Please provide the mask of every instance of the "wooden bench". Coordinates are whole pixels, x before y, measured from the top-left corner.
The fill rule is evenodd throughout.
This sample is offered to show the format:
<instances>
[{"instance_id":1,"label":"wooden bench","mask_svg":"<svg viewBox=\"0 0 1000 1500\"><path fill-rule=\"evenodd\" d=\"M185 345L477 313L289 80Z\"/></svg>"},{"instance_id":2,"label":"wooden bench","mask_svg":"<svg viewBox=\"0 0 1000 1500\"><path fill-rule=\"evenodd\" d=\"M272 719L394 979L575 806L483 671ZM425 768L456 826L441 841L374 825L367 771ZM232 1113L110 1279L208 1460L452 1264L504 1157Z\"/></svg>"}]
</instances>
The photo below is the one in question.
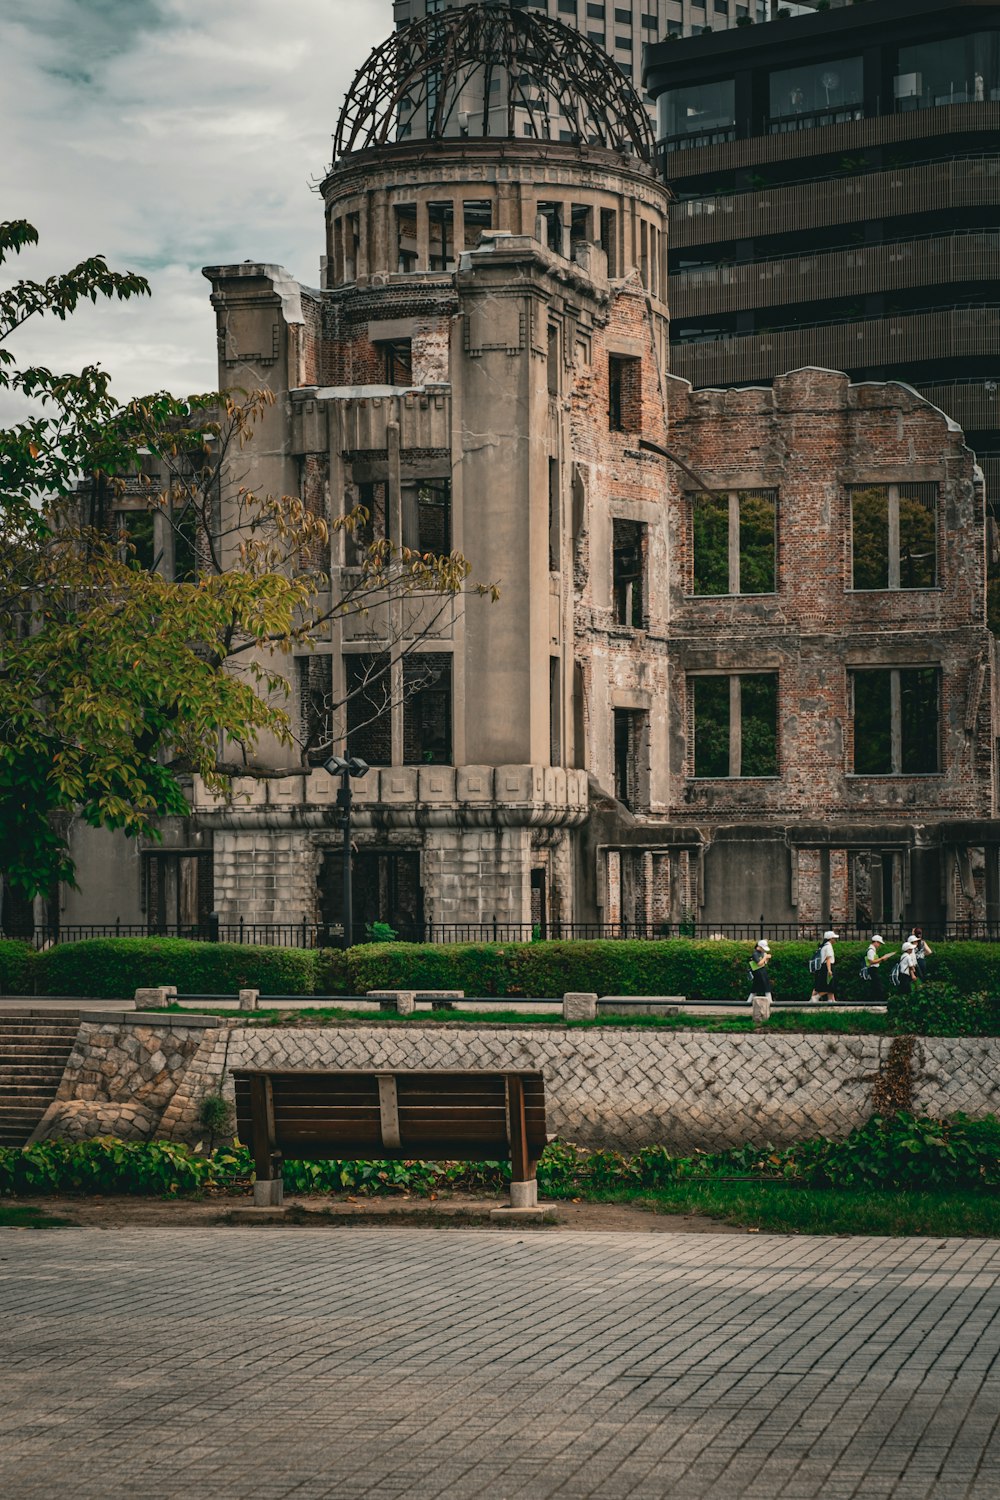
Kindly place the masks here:
<instances>
[{"instance_id":1,"label":"wooden bench","mask_svg":"<svg viewBox=\"0 0 1000 1500\"><path fill-rule=\"evenodd\" d=\"M509 1157L512 1165L511 1207L528 1209L537 1206L536 1164L547 1141L543 1076L540 1072L392 1071L297 1071L247 1070L234 1073L239 1138L252 1149L256 1173L255 1206L278 1206L282 1201L281 1159L320 1159L495 1160Z\"/></svg>"}]
</instances>

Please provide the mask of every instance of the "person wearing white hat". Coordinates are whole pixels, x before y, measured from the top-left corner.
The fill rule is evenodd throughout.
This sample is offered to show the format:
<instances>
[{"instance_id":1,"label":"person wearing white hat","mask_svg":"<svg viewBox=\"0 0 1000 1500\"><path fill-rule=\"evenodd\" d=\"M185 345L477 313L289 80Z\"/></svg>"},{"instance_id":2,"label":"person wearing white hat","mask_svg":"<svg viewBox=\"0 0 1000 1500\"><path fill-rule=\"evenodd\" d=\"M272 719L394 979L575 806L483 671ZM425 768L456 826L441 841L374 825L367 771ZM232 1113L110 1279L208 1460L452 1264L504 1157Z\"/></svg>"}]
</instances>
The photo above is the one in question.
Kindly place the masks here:
<instances>
[{"instance_id":1,"label":"person wearing white hat","mask_svg":"<svg viewBox=\"0 0 1000 1500\"><path fill-rule=\"evenodd\" d=\"M908 994L912 988L914 976L917 971L916 945L912 939L907 939L902 946L900 959L893 976L901 993Z\"/></svg>"},{"instance_id":2,"label":"person wearing white hat","mask_svg":"<svg viewBox=\"0 0 1000 1500\"><path fill-rule=\"evenodd\" d=\"M861 977L871 983L871 988L864 997L873 1003L884 1003L885 997L884 987L879 969L879 965L894 956L894 952L880 953L885 939L878 932L872 936L866 955Z\"/></svg>"},{"instance_id":3,"label":"person wearing white hat","mask_svg":"<svg viewBox=\"0 0 1000 1500\"><path fill-rule=\"evenodd\" d=\"M747 1004L753 1003L753 1018L755 1022L766 1020L770 1017L772 1000L770 977L768 966L771 954L768 940L762 937L758 940L750 961L751 992L747 998Z\"/></svg>"},{"instance_id":4,"label":"person wearing white hat","mask_svg":"<svg viewBox=\"0 0 1000 1500\"><path fill-rule=\"evenodd\" d=\"M835 955L833 943L840 936L831 929L824 933L819 955L820 966L815 979L809 1003L818 1003L822 999L829 1003L836 1003Z\"/></svg>"}]
</instances>

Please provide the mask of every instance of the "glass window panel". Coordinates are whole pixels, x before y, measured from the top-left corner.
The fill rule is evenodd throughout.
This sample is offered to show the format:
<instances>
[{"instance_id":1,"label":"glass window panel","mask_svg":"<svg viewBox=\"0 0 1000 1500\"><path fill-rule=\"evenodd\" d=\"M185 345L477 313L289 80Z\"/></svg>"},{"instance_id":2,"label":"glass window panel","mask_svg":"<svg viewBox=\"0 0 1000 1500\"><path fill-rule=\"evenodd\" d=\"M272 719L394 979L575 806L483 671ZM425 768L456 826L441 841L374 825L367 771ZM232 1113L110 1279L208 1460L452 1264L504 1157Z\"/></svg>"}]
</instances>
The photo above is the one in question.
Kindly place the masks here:
<instances>
[{"instance_id":1,"label":"glass window panel","mask_svg":"<svg viewBox=\"0 0 1000 1500\"><path fill-rule=\"evenodd\" d=\"M845 107L860 105L863 99L863 67L861 57L852 57L776 71L770 75L770 114L772 120L794 120L798 117L841 112Z\"/></svg>"},{"instance_id":2,"label":"glass window panel","mask_svg":"<svg viewBox=\"0 0 1000 1500\"><path fill-rule=\"evenodd\" d=\"M902 772L912 774L930 774L939 771L939 675L936 668L900 669L900 702L901 710Z\"/></svg>"},{"instance_id":3,"label":"glass window panel","mask_svg":"<svg viewBox=\"0 0 1000 1500\"><path fill-rule=\"evenodd\" d=\"M773 491L742 491L739 495L740 549L740 594L766 594L775 592L775 495Z\"/></svg>"},{"instance_id":4,"label":"glass window panel","mask_svg":"<svg viewBox=\"0 0 1000 1500\"><path fill-rule=\"evenodd\" d=\"M735 80L729 79L717 82L698 84L668 91L661 96L659 102L659 133L661 138L710 133L730 129L735 126Z\"/></svg>"},{"instance_id":5,"label":"glass window panel","mask_svg":"<svg viewBox=\"0 0 1000 1500\"><path fill-rule=\"evenodd\" d=\"M889 526L888 515L889 499L887 486L872 486L851 490L853 572L852 585L855 590L876 590L889 588Z\"/></svg>"},{"instance_id":6,"label":"glass window panel","mask_svg":"<svg viewBox=\"0 0 1000 1500\"><path fill-rule=\"evenodd\" d=\"M740 775L744 777L776 776L778 772L777 733L777 704L778 678L776 673L742 674L740 680L741 704L741 754Z\"/></svg>"},{"instance_id":7,"label":"glass window panel","mask_svg":"<svg viewBox=\"0 0 1000 1500\"><path fill-rule=\"evenodd\" d=\"M729 777L730 713L730 680L728 676L713 677L694 677L693 683L695 751L694 760L694 776L699 777Z\"/></svg>"},{"instance_id":8,"label":"glass window panel","mask_svg":"<svg viewBox=\"0 0 1000 1500\"><path fill-rule=\"evenodd\" d=\"M859 774L879 775L892 773L891 718L891 670L860 670L852 674L853 685L854 773Z\"/></svg>"},{"instance_id":9,"label":"glass window panel","mask_svg":"<svg viewBox=\"0 0 1000 1500\"><path fill-rule=\"evenodd\" d=\"M900 584L901 588L929 588L936 586L936 518L937 484L915 483L899 485L899 518Z\"/></svg>"},{"instance_id":10,"label":"glass window panel","mask_svg":"<svg viewBox=\"0 0 1000 1500\"><path fill-rule=\"evenodd\" d=\"M697 595L724 595L729 593L729 498L723 494L700 494L693 497L694 584L693 592Z\"/></svg>"},{"instance_id":11,"label":"glass window panel","mask_svg":"<svg viewBox=\"0 0 1000 1500\"><path fill-rule=\"evenodd\" d=\"M937 40L899 49L893 87L896 109L903 110L961 103L983 102L1000 98L1000 32L990 31Z\"/></svg>"}]
</instances>

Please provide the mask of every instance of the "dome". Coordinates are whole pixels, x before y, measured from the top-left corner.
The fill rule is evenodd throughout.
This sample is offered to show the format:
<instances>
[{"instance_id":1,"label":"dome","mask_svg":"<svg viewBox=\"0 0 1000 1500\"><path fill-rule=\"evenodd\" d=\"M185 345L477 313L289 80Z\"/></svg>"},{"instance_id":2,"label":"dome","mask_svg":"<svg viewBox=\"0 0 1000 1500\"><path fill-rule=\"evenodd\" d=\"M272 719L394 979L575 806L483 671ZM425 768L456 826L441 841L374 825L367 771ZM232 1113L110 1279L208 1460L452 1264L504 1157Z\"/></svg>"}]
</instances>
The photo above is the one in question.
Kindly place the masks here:
<instances>
[{"instance_id":1,"label":"dome","mask_svg":"<svg viewBox=\"0 0 1000 1500\"><path fill-rule=\"evenodd\" d=\"M348 91L334 138L335 160L351 153L413 139L525 137L603 147L635 155L648 165L654 154L654 131L636 90L604 50L578 32L546 16L489 3L456 7L404 26L371 52Z\"/></svg>"}]
</instances>

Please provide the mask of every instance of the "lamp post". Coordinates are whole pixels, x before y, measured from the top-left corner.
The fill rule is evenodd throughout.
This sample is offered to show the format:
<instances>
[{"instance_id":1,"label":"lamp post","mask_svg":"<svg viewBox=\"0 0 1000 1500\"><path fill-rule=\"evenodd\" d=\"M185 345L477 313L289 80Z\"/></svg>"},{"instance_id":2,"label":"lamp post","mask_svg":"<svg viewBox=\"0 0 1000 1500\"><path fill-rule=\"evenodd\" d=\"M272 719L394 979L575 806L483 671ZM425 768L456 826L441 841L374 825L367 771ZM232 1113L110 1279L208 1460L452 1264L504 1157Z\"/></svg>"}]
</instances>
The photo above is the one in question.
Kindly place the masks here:
<instances>
[{"instance_id":1,"label":"lamp post","mask_svg":"<svg viewBox=\"0 0 1000 1500\"><path fill-rule=\"evenodd\" d=\"M348 759L333 755L324 763L328 774L341 776L341 784L336 800L343 832L343 856L342 879L343 903L343 946L345 950L351 946L353 929L352 854L351 833L351 811L353 796L350 783L352 777L363 777L369 769L368 764L356 756Z\"/></svg>"}]
</instances>

